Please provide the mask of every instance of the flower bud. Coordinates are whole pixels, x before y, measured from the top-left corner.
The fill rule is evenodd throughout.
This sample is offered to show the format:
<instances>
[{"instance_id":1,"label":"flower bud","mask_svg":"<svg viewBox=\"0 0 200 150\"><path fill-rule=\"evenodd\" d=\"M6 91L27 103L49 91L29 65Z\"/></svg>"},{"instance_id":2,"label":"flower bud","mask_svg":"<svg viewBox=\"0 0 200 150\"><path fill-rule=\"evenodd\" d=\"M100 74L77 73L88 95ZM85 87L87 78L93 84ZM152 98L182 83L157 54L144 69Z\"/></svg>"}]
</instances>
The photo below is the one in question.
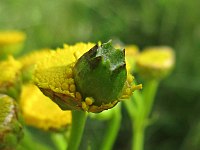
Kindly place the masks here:
<instances>
[{"instance_id":1,"label":"flower bud","mask_svg":"<svg viewBox=\"0 0 200 150\"><path fill-rule=\"evenodd\" d=\"M0 34L0 59L6 58L9 55L15 55L19 53L22 49L24 42L26 38L26 36L23 32L17 31L1 31Z\"/></svg>"},{"instance_id":2,"label":"flower bud","mask_svg":"<svg viewBox=\"0 0 200 150\"><path fill-rule=\"evenodd\" d=\"M9 95L11 97L15 99L17 99L19 98L19 94L21 89L21 77L20 75L21 63L16 60L11 56L7 58L9 59L1 62L0 63L1 76L0 81L0 93Z\"/></svg>"},{"instance_id":3,"label":"flower bud","mask_svg":"<svg viewBox=\"0 0 200 150\"><path fill-rule=\"evenodd\" d=\"M14 150L19 141L22 137L23 136L22 127L19 121L18 120L18 113L16 104L14 100L6 95L0 94L0 149L5 149Z\"/></svg>"},{"instance_id":4,"label":"flower bud","mask_svg":"<svg viewBox=\"0 0 200 150\"><path fill-rule=\"evenodd\" d=\"M148 48L141 52L137 59L136 64L138 71L143 78L148 79L161 79L167 76L171 71L174 66L175 60L175 58L173 50L169 47L150 47L152 48Z\"/></svg>"}]
</instances>

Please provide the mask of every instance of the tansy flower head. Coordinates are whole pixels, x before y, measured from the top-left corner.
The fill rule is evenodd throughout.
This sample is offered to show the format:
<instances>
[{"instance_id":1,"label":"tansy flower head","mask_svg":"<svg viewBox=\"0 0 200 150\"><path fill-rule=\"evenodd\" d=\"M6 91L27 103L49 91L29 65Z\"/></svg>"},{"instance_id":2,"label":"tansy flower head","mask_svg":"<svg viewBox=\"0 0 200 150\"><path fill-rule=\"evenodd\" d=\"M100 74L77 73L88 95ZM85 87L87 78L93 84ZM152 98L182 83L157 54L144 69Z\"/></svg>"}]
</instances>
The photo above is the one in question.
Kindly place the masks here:
<instances>
[{"instance_id":1,"label":"tansy flower head","mask_svg":"<svg viewBox=\"0 0 200 150\"><path fill-rule=\"evenodd\" d=\"M16 60L11 56L7 60L0 62L1 77L0 80L0 93L8 94L8 95L12 97L17 98L17 96L20 90L20 82L21 84L20 75L21 63Z\"/></svg>"},{"instance_id":2,"label":"tansy flower head","mask_svg":"<svg viewBox=\"0 0 200 150\"><path fill-rule=\"evenodd\" d=\"M21 111L22 109L22 114L25 120L26 124L39 128L46 130L53 129L60 129L65 126L69 124L71 124L71 111L64 111L59 108L56 104L47 97L39 90L37 86L30 84L23 86L22 91L20 103Z\"/></svg>"},{"instance_id":3,"label":"tansy flower head","mask_svg":"<svg viewBox=\"0 0 200 150\"><path fill-rule=\"evenodd\" d=\"M124 50L118 49L114 49L111 44L111 41L100 46L89 43L88 44L80 43L73 46L64 45L64 49L58 49L50 54L45 60L38 63L35 72L35 81L36 85L40 88L43 93L51 98L55 102L63 109L79 110L83 110L91 112L99 112L114 107L120 99L122 95L130 95L135 87L131 84L133 83L127 81L127 76Z\"/></svg>"},{"instance_id":4,"label":"tansy flower head","mask_svg":"<svg viewBox=\"0 0 200 150\"><path fill-rule=\"evenodd\" d=\"M138 57L136 63L139 73L145 78L154 78L161 79L168 75L173 67L175 62L175 58L173 50L169 47L152 47L144 50Z\"/></svg>"},{"instance_id":5,"label":"tansy flower head","mask_svg":"<svg viewBox=\"0 0 200 150\"><path fill-rule=\"evenodd\" d=\"M92 47L95 45L91 43L86 44L82 43L77 44L73 46L66 45L65 44L63 49L58 48L56 51L51 51L49 55L46 56L43 60L38 62L34 73L34 79L35 83L40 89L44 94L48 96L55 102L63 109L70 109L68 110L75 109L80 110L81 102L82 97L80 93L76 91L76 87L74 82L73 73L73 68L74 64L78 58Z\"/></svg>"},{"instance_id":6,"label":"tansy flower head","mask_svg":"<svg viewBox=\"0 0 200 150\"><path fill-rule=\"evenodd\" d=\"M15 101L11 98L6 95L0 94L0 149L14 149L21 138L23 134L22 129L22 127L19 121L18 120L18 113Z\"/></svg>"},{"instance_id":7,"label":"tansy flower head","mask_svg":"<svg viewBox=\"0 0 200 150\"><path fill-rule=\"evenodd\" d=\"M26 37L25 33L18 31L0 31L0 58L10 54L17 54L22 48L24 41Z\"/></svg>"},{"instance_id":8,"label":"tansy flower head","mask_svg":"<svg viewBox=\"0 0 200 150\"><path fill-rule=\"evenodd\" d=\"M21 72L22 70L22 75L23 81L24 83L32 81L32 76L35 68L35 64L39 61L40 61L44 58L45 58L46 55L49 55L51 50L49 49L39 49L41 50L34 51L19 58L20 63L21 61L22 67Z\"/></svg>"}]
</instances>

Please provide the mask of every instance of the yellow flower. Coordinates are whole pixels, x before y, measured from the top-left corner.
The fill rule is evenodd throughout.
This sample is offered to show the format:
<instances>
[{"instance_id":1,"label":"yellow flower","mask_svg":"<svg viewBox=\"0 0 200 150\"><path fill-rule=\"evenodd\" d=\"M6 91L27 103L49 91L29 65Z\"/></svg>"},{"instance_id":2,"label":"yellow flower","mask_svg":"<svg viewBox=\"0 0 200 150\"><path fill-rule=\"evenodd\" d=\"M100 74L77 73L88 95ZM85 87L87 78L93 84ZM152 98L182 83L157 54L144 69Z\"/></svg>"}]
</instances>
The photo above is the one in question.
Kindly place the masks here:
<instances>
[{"instance_id":1,"label":"yellow flower","mask_svg":"<svg viewBox=\"0 0 200 150\"><path fill-rule=\"evenodd\" d=\"M144 77L147 78L156 78L160 79L168 75L173 67L175 62L175 58L173 50L169 47L163 47L159 46L157 47L153 47L145 49L138 57L136 63L136 65L140 74Z\"/></svg>"},{"instance_id":2,"label":"yellow flower","mask_svg":"<svg viewBox=\"0 0 200 150\"><path fill-rule=\"evenodd\" d=\"M78 91L74 80L74 75L73 73L75 64L80 57L94 47L94 43L78 43L72 46L66 45L65 44L63 49L58 49L55 51L51 51L49 55L41 61L36 64L36 68L34 74L34 81L35 83L45 95L49 97L60 106L63 110L82 110L92 112L99 112L111 108L116 105L119 100L114 101L109 103L104 103L100 106L93 105L94 99L91 97L83 97L82 93ZM132 83L133 78L125 82L123 93L124 92L122 97L125 98L129 95L131 95L133 90L140 88L142 86L133 86ZM132 75L127 75L130 76Z\"/></svg>"},{"instance_id":3,"label":"yellow flower","mask_svg":"<svg viewBox=\"0 0 200 150\"><path fill-rule=\"evenodd\" d=\"M21 80L20 79L20 71L21 67L22 67L20 62L16 60L11 56L7 60L0 62L1 77L0 78L0 93L8 94L10 96L15 98L17 97L15 97L17 93L14 92L18 90L19 90ZM14 94L15 96L12 95Z\"/></svg>"},{"instance_id":4,"label":"yellow flower","mask_svg":"<svg viewBox=\"0 0 200 150\"><path fill-rule=\"evenodd\" d=\"M32 80L33 73L35 68L35 64L40 61L44 58L45 58L46 55L49 55L51 50L49 49L39 49L41 50L34 51L19 58L18 60L21 62L22 66L22 74L23 82L28 82Z\"/></svg>"},{"instance_id":5,"label":"yellow flower","mask_svg":"<svg viewBox=\"0 0 200 150\"><path fill-rule=\"evenodd\" d=\"M14 82L16 78L16 77L19 73L21 68L21 63L16 60L11 56L8 59L8 60L0 62L0 68L1 72L0 85L1 86L5 85L7 83L9 84Z\"/></svg>"},{"instance_id":6,"label":"yellow flower","mask_svg":"<svg viewBox=\"0 0 200 150\"><path fill-rule=\"evenodd\" d=\"M61 110L58 106L42 93L35 85L29 84L24 86L23 85L20 103L21 111L22 109L22 114L25 120L26 124L40 128L45 130L54 129L58 129L67 125L67 124L71 124L71 111L65 111Z\"/></svg>"},{"instance_id":7,"label":"yellow flower","mask_svg":"<svg viewBox=\"0 0 200 150\"><path fill-rule=\"evenodd\" d=\"M1 31L0 34L0 45L4 45L16 43L19 43L25 40L26 36L23 32L17 31Z\"/></svg>"},{"instance_id":8,"label":"yellow flower","mask_svg":"<svg viewBox=\"0 0 200 150\"><path fill-rule=\"evenodd\" d=\"M22 48L24 41L26 38L26 37L25 33L18 31L1 31L0 34L0 57L5 57L5 55L13 54L17 54Z\"/></svg>"},{"instance_id":9,"label":"yellow flower","mask_svg":"<svg viewBox=\"0 0 200 150\"><path fill-rule=\"evenodd\" d=\"M50 54L50 49L46 48L44 49L42 49L36 50L23 56L19 58L19 61L22 63L23 67L28 67L34 65L39 61L41 61L44 57L45 59L45 56Z\"/></svg>"},{"instance_id":10,"label":"yellow flower","mask_svg":"<svg viewBox=\"0 0 200 150\"><path fill-rule=\"evenodd\" d=\"M95 45L91 43L86 44L82 43L79 43L73 46L65 45L64 46L64 50L59 48L55 51L51 51L49 55L46 56L43 60L38 62L36 66L36 69L34 75L34 79L35 83L41 90L44 89L48 89L53 92L65 95L70 102L69 103L73 102L73 100L75 100L81 104L81 98L82 98L80 93L76 91L76 87L74 83L73 74L72 70L75 62L78 58L92 47ZM47 93L44 94L48 95ZM56 95L59 96L61 95Z\"/></svg>"}]
</instances>

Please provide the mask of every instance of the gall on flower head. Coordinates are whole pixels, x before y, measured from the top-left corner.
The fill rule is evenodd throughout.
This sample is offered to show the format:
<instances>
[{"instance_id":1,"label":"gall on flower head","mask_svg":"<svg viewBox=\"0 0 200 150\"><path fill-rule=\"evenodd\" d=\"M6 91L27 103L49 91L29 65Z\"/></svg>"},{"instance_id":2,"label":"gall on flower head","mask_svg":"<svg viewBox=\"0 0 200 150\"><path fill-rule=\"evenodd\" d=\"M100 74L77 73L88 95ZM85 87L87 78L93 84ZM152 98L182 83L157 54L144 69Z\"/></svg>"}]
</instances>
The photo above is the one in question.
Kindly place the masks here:
<instances>
[{"instance_id":1,"label":"gall on flower head","mask_svg":"<svg viewBox=\"0 0 200 150\"><path fill-rule=\"evenodd\" d=\"M136 86L132 84L133 78L128 72L127 74L125 59L125 51L122 49L115 49L112 45L111 41L108 42L101 45L95 45L91 43L86 44L84 43L78 43L72 46L64 45L64 49L57 49L56 51L52 51L44 60L40 62L36 65L36 69L34 75L34 79L35 83L40 89L43 93L49 97L56 103L64 110L82 110L90 112L100 112L104 110L109 109L115 106L120 100L128 98L136 88L140 90L141 86Z\"/></svg>"}]
</instances>

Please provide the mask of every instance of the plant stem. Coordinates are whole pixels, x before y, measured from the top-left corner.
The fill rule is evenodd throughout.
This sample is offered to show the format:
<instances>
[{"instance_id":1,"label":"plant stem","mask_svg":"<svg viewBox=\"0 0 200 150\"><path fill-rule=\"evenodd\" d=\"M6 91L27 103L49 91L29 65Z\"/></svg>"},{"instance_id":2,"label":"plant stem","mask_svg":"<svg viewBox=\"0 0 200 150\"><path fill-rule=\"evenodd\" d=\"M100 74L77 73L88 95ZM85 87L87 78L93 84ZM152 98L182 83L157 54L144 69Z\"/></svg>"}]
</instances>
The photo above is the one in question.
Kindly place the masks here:
<instances>
[{"instance_id":1,"label":"plant stem","mask_svg":"<svg viewBox=\"0 0 200 150\"><path fill-rule=\"evenodd\" d=\"M138 97L137 95L134 96L135 100L139 104L138 106L140 107L136 107L138 112L135 116L133 115L130 116L134 116L130 119L132 120L133 134L132 150L143 150L144 144L145 131L147 124L148 119L151 112L154 101L155 96L159 82L160 81L154 80L150 80L145 82L144 87L142 94L142 97Z\"/></svg>"},{"instance_id":2,"label":"plant stem","mask_svg":"<svg viewBox=\"0 0 200 150\"><path fill-rule=\"evenodd\" d=\"M155 95L157 91L157 89L159 82L156 80L150 80L146 82L145 83L143 91L142 95L143 94L145 108L144 106L145 116L147 118L148 118L151 112L154 101Z\"/></svg>"},{"instance_id":3,"label":"plant stem","mask_svg":"<svg viewBox=\"0 0 200 150\"><path fill-rule=\"evenodd\" d=\"M135 125L133 128L133 134L134 132L133 136L132 149L133 150L143 150L144 142L144 129L145 131L144 126L140 125L138 126L136 127Z\"/></svg>"},{"instance_id":4,"label":"plant stem","mask_svg":"<svg viewBox=\"0 0 200 150\"><path fill-rule=\"evenodd\" d=\"M118 106L114 106L116 107L112 109L113 113L111 119L109 120L107 129L102 143L101 146L100 150L110 150L112 149L116 138L119 130L120 129L121 117L121 107L118 103Z\"/></svg>"},{"instance_id":5,"label":"plant stem","mask_svg":"<svg viewBox=\"0 0 200 150\"><path fill-rule=\"evenodd\" d=\"M63 134L59 133L51 133L51 138L53 142L54 142L56 147L57 147L57 149L61 150L65 150L67 146L67 143L65 139Z\"/></svg>"},{"instance_id":6,"label":"plant stem","mask_svg":"<svg viewBox=\"0 0 200 150\"><path fill-rule=\"evenodd\" d=\"M78 150L81 140L85 125L86 117L87 116L86 112L82 111L74 111L76 110L72 111L72 126L70 135L68 145L67 150Z\"/></svg>"}]
</instances>

